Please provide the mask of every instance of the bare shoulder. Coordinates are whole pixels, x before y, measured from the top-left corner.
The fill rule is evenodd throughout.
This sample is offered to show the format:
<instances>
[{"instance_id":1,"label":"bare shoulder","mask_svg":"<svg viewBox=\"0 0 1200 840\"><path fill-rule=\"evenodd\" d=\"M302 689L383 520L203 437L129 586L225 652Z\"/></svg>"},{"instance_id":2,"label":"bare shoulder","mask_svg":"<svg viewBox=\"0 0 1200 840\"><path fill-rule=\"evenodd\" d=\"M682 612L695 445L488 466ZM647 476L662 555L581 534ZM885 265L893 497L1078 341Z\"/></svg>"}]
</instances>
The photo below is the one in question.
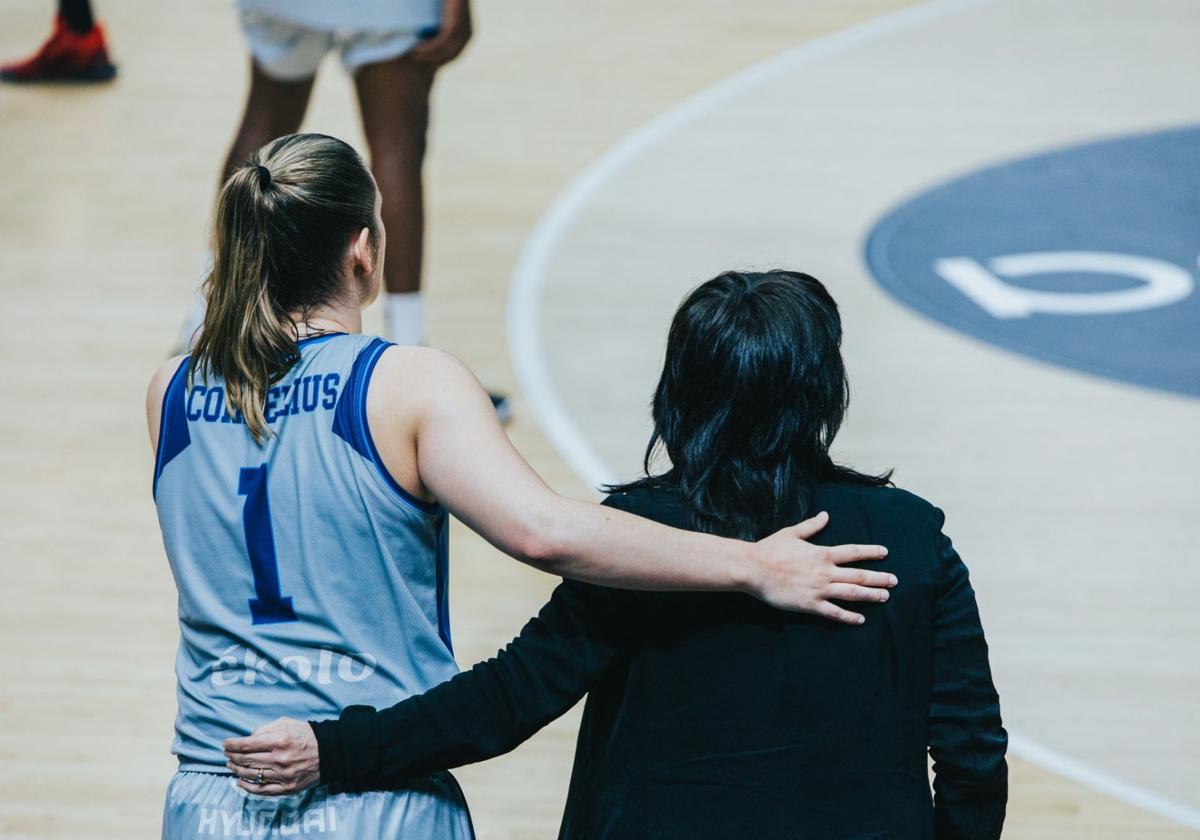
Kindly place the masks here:
<instances>
[{"instance_id":1,"label":"bare shoulder","mask_svg":"<svg viewBox=\"0 0 1200 840\"><path fill-rule=\"evenodd\" d=\"M452 423L470 422L478 418L495 419L495 413L485 390L468 367L453 355L440 350L425 347L393 346L382 353L377 363L368 392L368 415L371 423L381 429L388 428L406 430L415 436L432 426L445 427Z\"/></svg>"},{"instance_id":2,"label":"bare shoulder","mask_svg":"<svg viewBox=\"0 0 1200 840\"><path fill-rule=\"evenodd\" d=\"M152 449L157 446L162 405L166 391L172 379L179 369L185 357L181 356L175 356L159 367L151 378L147 391L145 404L147 424Z\"/></svg>"},{"instance_id":3,"label":"bare shoulder","mask_svg":"<svg viewBox=\"0 0 1200 840\"><path fill-rule=\"evenodd\" d=\"M390 377L402 376L412 378L428 377L455 371L469 372L466 366L458 358L447 352L439 349L421 346L391 345L380 356L376 366L377 370Z\"/></svg>"},{"instance_id":4,"label":"bare shoulder","mask_svg":"<svg viewBox=\"0 0 1200 840\"><path fill-rule=\"evenodd\" d=\"M461 398L464 392L483 389L468 367L456 357L444 351L432 348L411 346L391 346L380 355L372 379L373 390L377 382L380 394L388 400L417 399L423 401L439 401L444 398Z\"/></svg>"}]
</instances>

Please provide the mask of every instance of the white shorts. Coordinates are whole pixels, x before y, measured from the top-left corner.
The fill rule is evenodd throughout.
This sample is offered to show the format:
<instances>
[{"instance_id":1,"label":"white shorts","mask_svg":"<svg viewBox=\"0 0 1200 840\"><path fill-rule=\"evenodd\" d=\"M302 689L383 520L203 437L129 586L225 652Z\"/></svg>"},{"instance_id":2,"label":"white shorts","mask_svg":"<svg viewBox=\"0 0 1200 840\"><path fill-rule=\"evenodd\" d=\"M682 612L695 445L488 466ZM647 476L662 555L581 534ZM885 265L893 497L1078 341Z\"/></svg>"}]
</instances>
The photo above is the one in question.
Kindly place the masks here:
<instances>
[{"instance_id":1,"label":"white shorts","mask_svg":"<svg viewBox=\"0 0 1200 840\"><path fill-rule=\"evenodd\" d=\"M325 55L332 50L338 50L345 70L352 76L365 65L392 60L405 54L430 35L433 31L334 31L312 28L253 10L239 10L241 23L253 57L260 68L268 75L280 81L296 81L312 78Z\"/></svg>"}]
</instances>

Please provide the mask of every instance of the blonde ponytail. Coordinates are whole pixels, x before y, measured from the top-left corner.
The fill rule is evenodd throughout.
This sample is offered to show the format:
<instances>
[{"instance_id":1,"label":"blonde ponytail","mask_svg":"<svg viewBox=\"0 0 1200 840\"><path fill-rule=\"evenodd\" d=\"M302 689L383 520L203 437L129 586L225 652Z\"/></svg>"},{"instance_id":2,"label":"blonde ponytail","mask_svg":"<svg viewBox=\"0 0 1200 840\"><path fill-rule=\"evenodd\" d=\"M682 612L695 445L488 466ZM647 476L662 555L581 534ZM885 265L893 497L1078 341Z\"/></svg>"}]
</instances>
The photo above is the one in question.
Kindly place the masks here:
<instances>
[{"instance_id":1,"label":"blonde ponytail","mask_svg":"<svg viewBox=\"0 0 1200 840\"><path fill-rule=\"evenodd\" d=\"M223 378L228 412L240 412L251 435L259 444L271 433L263 412L269 390L299 361L299 352L294 316L330 300L341 290L341 264L350 238L365 226L374 233L375 184L360 157L346 143L321 134L284 136L258 151L226 181L218 197L213 236L213 267L204 285L207 306L203 329L193 351L192 376L215 374Z\"/></svg>"}]
</instances>

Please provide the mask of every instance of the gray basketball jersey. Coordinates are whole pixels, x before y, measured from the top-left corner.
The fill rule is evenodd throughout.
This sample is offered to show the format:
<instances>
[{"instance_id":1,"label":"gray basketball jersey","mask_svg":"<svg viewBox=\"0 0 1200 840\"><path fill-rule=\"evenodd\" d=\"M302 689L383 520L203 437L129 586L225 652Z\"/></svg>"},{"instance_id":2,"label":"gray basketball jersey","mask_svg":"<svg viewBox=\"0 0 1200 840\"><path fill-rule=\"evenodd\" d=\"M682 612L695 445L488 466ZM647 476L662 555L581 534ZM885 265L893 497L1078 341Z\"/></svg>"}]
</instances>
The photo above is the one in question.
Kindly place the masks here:
<instances>
[{"instance_id":1,"label":"gray basketball jersey","mask_svg":"<svg viewBox=\"0 0 1200 840\"><path fill-rule=\"evenodd\" d=\"M223 740L285 715L302 720L335 716L348 704L388 706L448 679L458 671L451 649L447 608L447 515L441 507L412 497L390 477L380 458L366 420L366 392L374 366L388 343L368 336L336 334L302 340L299 363L270 391L264 416L273 434L257 445L239 413L228 414L223 383L216 376L187 383L190 359L183 361L165 393L154 477L154 493L166 551L178 589L181 638L176 663L178 703L174 749L182 770L224 771Z\"/></svg>"}]
</instances>

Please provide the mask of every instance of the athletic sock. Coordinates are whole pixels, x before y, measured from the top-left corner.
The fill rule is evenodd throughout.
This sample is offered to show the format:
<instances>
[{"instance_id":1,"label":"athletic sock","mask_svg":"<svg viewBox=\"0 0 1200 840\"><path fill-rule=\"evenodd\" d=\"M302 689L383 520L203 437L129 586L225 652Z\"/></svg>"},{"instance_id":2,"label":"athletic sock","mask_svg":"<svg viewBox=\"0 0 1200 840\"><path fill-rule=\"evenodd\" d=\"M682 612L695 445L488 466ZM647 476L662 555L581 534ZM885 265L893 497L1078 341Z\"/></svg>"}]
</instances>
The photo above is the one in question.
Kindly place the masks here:
<instances>
[{"instance_id":1,"label":"athletic sock","mask_svg":"<svg viewBox=\"0 0 1200 840\"><path fill-rule=\"evenodd\" d=\"M59 15L64 19L71 30L80 34L85 34L91 31L94 26L94 19L89 0L59 0Z\"/></svg>"},{"instance_id":2,"label":"athletic sock","mask_svg":"<svg viewBox=\"0 0 1200 840\"><path fill-rule=\"evenodd\" d=\"M385 294L384 307L386 336L389 341L402 345L423 345L425 341L424 318L422 293L418 292L390 293Z\"/></svg>"}]
</instances>

